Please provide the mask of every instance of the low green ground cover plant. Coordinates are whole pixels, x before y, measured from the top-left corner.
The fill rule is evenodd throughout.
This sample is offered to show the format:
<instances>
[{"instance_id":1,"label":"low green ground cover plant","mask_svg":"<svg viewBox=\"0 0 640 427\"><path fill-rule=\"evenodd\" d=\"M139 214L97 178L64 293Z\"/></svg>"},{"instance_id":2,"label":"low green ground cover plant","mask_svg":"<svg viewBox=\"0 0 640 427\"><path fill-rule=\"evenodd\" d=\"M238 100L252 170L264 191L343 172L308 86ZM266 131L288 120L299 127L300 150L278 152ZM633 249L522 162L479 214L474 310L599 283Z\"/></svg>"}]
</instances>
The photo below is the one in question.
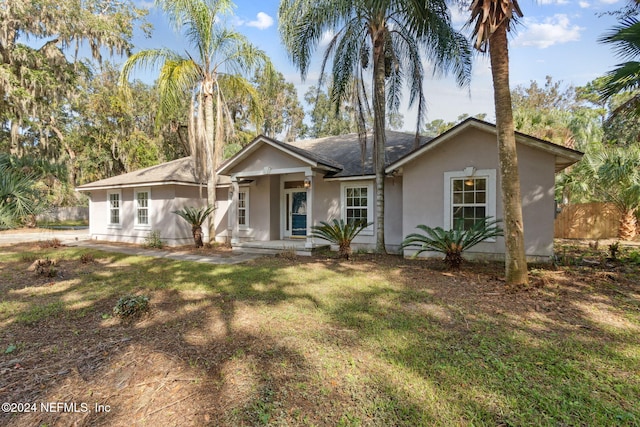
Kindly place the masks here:
<instances>
[{"instance_id":1,"label":"low green ground cover plant","mask_svg":"<svg viewBox=\"0 0 640 427\"><path fill-rule=\"evenodd\" d=\"M113 314L122 319L128 321L138 319L144 314L148 313L149 309L149 297L145 295L125 295L119 299L113 309Z\"/></svg>"}]
</instances>

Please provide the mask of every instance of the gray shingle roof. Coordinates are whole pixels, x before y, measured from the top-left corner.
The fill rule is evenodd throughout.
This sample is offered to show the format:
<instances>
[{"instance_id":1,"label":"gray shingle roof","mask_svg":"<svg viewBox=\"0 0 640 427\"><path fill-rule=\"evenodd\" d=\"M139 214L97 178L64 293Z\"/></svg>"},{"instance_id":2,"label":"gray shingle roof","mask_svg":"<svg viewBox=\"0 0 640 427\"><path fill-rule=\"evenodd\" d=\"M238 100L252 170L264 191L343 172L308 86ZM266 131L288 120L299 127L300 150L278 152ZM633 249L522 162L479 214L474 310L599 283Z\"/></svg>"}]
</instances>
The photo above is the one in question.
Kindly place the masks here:
<instances>
[{"instance_id":1,"label":"gray shingle roof","mask_svg":"<svg viewBox=\"0 0 640 427\"><path fill-rule=\"evenodd\" d=\"M302 147L297 143L286 143L273 139L265 137L275 144L285 148L299 155L306 157L315 162L337 169L343 169L343 165L339 159L335 159L318 152L317 150L309 150Z\"/></svg>"},{"instance_id":2,"label":"gray shingle roof","mask_svg":"<svg viewBox=\"0 0 640 427\"><path fill-rule=\"evenodd\" d=\"M198 181L195 176L190 156L183 158L124 174L82 185L76 188L80 191L88 191L92 189L101 188L117 187L156 183L160 182L165 183L171 182L197 185Z\"/></svg>"},{"instance_id":3,"label":"gray shingle roof","mask_svg":"<svg viewBox=\"0 0 640 427\"><path fill-rule=\"evenodd\" d=\"M345 135L298 141L289 144L279 143L284 146L297 148L313 155L328 159L340 166L341 171L331 175L331 177L346 177L364 175L375 175L372 159L372 153L373 137L371 133L367 135L365 162L362 162L361 144L356 133ZM414 146L415 134L390 131L386 131L386 165L390 164L412 151ZM430 138L422 136L419 141L420 147L428 142Z\"/></svg>"}]
</instances>

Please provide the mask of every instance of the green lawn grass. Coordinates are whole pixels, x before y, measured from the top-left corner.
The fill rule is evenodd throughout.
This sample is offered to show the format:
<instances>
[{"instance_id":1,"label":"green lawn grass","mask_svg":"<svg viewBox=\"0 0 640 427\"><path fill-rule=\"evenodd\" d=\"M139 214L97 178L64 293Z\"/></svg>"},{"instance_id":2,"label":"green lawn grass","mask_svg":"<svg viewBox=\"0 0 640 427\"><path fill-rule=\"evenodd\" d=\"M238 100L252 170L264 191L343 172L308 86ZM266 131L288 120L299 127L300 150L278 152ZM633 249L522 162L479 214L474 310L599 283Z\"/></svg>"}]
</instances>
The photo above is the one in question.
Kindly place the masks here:
<instances>
[{"instance_id":1,"label":"green lawn grass","mask_svg":"<svg viewBox=\"0 0 640 427\"><path fill-rule=\"evenodd\" d=\"M42 221L38 222L38 226L42 228L50 228L73 227L77 227L88 226L89 224L88 220L67 220L63 221L56 221L52 222L48 221Z\"/></svg>"},{"instance_id":2,"label":"green lawn grass","mask_svg":"<svg viewBox=\"0 0 640 427\"><path fill-rule=\"evenodd\" d=\"M470 267L452 275L427 268L425 263L389 258L382 262L366 258L353 262L267 258L246 265L220 266L91 252L98 261L87 266L76 262L86 250L72 248L29 252L0 251L0 282L4 282L0 299L0 351L12 344L17 349L3 359L15 358L17 353L48 351L16 337L38 328L69 328L85 336L112 333L131 335L140 343L171 354L207 385L196 398L230 402L214 412L213 425L355 425L594 426L640 425L640 288L627 281L627 274L637 278L637 270L617 274L614 281L604 274L576 270L536 273L548 277L542 289L509 294L496 279L493 288L485 283L500 274L500 266ZM150 295L153 315L127 330L109 316L118 298L129 293ZM20 281L31 255L59 260L60 269L74 260L74 271L51 284L26 285ZM74 346L73 337L57 346Z\"/></svg>"}]
</instances>

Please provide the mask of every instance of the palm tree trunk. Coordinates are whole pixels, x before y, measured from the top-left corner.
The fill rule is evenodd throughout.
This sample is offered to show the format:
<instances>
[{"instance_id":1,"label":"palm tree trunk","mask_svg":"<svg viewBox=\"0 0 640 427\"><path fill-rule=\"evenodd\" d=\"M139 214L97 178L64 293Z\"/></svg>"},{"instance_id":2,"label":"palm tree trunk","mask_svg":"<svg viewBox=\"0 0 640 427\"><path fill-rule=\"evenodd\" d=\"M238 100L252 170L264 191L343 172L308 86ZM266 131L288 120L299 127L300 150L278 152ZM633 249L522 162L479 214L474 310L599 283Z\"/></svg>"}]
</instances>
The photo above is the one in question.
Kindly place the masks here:
<instances>
[{"instance_id":1,"label":"palm tree trunk","mask_svg":"<svg viewBox=\"0 0 640 427\"><path fill-rule=\"evenodd\" d=\"M202 228L199 226L192 226L192 233L194 240L195 246L196 248L200 248L204 246L202 236Z\"/></svg>"},{"instance_id":2,"label":"palm tree trunk","mask_svg":"<svg viewBox=\"0 0 640 427\"><path fill-rule=\"evenodd\" d=\"M622 240L628 241L633 239L636 235L637 222L636 215L636 209L628 209L623 212L620 220L620 224L618 233L618 237Z\"/></svg>"},{"instance_id":3,"label":"palm tree trunk","mask_svg":"<svg viewBox=\"0 0 640 427\"><path fill-rule=\"evenodd\" d=\"M527 269L524 242L524 235L520 186L513 116L509 80L509 63L507 33L507 26L504 22L491 36L489 47L493 81L499 156L502 200L505 228L505 243L506 247L505 276L507 284L528 284Z\"/></svg>"},{"instance_id":4,"label":"palm tree trunk","mask_svg":"<svg viewBox=\"0 0 640 427\"><path fill-rule=\"evenodd\" d=\"M207 157L207 202L208 206L215 206L216 198L216 184L217 178L215 160L217 154L215 152L215 134L214 113L213 90L213 84L210 78L203 81L203 89L205 124L205 142L206 148L205 152ZM209 241L213 241L215 237L214 220L211 216L208 220Z\"/></svg>"},{"instance_id":5,"label":"palm tree trunk","mask_svg":"<svg viewBox=\"0 0 640 427\"><path fill-rule=\"evenodd\" d=\"M373 161L375 170L376 194L376 253L386 253L385 238L384 216L385 210L384 202L385 182L385 149L386 145L385 122L385 67L384 34L383 30L373 32L373 62L374 83L373 98L374 124Z\"/></svg>"}]
</instances>

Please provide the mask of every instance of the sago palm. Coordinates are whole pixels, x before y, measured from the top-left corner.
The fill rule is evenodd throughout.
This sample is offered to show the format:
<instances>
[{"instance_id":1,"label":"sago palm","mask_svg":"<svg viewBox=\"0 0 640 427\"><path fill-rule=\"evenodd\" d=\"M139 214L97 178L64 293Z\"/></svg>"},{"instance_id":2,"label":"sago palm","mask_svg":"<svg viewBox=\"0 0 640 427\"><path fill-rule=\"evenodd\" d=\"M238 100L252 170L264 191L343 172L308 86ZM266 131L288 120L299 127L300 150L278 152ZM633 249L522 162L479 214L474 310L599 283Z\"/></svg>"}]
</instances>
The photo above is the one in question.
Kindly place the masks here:
<instances>
[{"instance_id":1,"label":"sago palm","mask_svg":"<svg viewBox=\"0 0 640 427\"><path fill-rule=\"evenodd\" d=\"M325 51L321 68L321 79L331 59L332 101L339 105L343 99L353 99L353 88L356 88L356 105L363 109L368 102L365 87L365 72L372 72L373 136L373 160L376 178L376 251L385 252L384 234L385 120L387 110L396 111L400 104L402 88L406 84L410 91L409 105L417 104L418 113L417 130L422 127L426 106L423 84L425 74L422 59L430 59L435 72L454 72L459 83L464 85L469 81L471 65L470 50L467 40L452 28L450 15L445 0L410 1L392 0L282 0L279 9L280 32L285 46L293 62L300 69L303 79L307 75L314 52L327 33L333 35Z\"/></svg>"},{"instance_id":2,"label":"sago palm","mask_svg":"<svg viewBox=\"0 0 640 427\"><path fill-rule=\"evenodd\" d=\"M256 100L257 92L246 77L269 62L264 52L254 47L243 34L222 27L220 15L230 12L233 6L231 0L156 0L157 4L172 22L177 32L183 32L193 49L184 55L167 49L153 49L136 52L126 61L121 72L120 82L124 87L135 67L160 67L159 85L161 100L161 113L169 112L178 100L186 97L191 99L189 127L189 138L192 158L202 179L206 178L207 186L208 205L215 206L216 169L219 164L226 135L234 129L226 103L225 90L243 91Z\"/></svg>"},{"instance_id":3,"label":"sago palm","mask_svg":"<svg viewBox=\"0 0 640 427\"><path fill-rule=\"evenodd\" d=\"M351 243L356 236L363 230L372 224L364 221L346 222L344 220L333 219L331 223L323 221L320 222L320 225L312 226L312 236L318 238L326 240L339 247L339 256L342 258L349 259L352 251L351 248Z\"/></svg>"},{"instance_id":4,"label":"sago palm","mask_svg":"<svg viewBox=\"0 0 640 427\"><path fill-rule=\"evenodd\" d=\"M528 284L527 267L524 242L524 232L522 212L522 206L513 114L509 81L509 62L507 34L517 18L523 16L517 0L474 0L470 7L471 15L468 25L473 27L474 48L484 52L488 49L490 58L493 83L501 183L501 191L506 233L505 276L508 284Z\"/></svg>"},{"instance_id":5,"label":"sago palm","mask_svg":"<svg viewBox=\"0 0 640 427\"><path fill-rule=\"evenodd\" d=\"M202 230L202 225L215 208L212 206L198 208L194 207L185 207L181 210L173 211L173 213L178 215L186 221L192 226L192 234L196 248L203 247Z\"/></svg>"},{"instance_id":6,"label":"sago palm","mask_svg":"<svg viewBox=\"0 0 640 427\"><path fill-rule=\"evenodd\" d=\"M403 249L417 247L414 257L424 252L439 252L445 254L444 263L450 268L455 269L459 268L463 260L462 253L468 249L487 239L497 237L503 235L503 230L497 225L501 220L491 220L487 218L477 221L471 228L464 230L461 224L456 228L449 230L445 230L440 227L432 228L425 225L418 225L417 228L425 233L413 233L406 236L401 246Z\"/></svg>"}]
</instances>

